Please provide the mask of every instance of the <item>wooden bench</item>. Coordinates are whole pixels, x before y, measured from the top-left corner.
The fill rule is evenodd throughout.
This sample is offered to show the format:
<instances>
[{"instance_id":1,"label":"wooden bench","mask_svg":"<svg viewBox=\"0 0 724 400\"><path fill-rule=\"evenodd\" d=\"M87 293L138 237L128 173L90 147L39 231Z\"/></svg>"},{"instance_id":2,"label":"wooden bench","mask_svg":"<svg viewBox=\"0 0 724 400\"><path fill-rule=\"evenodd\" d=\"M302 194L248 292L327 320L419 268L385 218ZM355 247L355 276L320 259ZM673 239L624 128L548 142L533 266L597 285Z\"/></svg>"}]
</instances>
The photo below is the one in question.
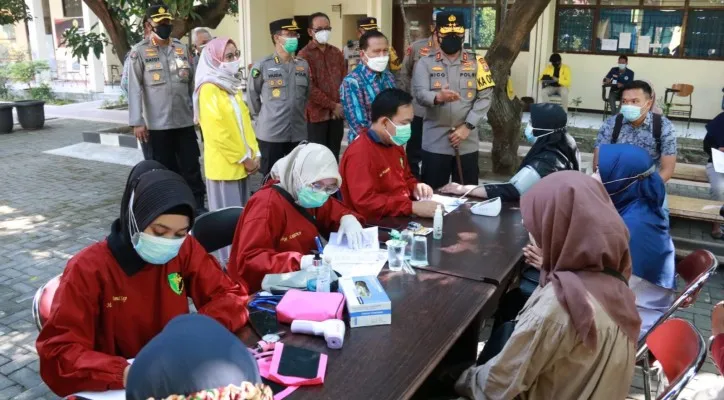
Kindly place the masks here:
<instances>
[{"instance_id":1,"label":"wooden bench","mask_svg":"<svg viewBox=\"0 0 724 400\"><path fill-rule=\"evenodd\" d=\"M687 181L702 182L707 183L709 180L706 171L706 167L702 165L698 165L681 163L677 163L672 178Z\"/></svg>"},{"instance_id":2,"label":"wooden bench","mask_svg":"<svg viewBox=\"0 0 724 400\"><path fill-rule=\"evenodd\" d=\"M694 220L713 222L719 222L724 223L724 219L719 215L719 211L722 205L721 202L673 195L669 195L668 200L670 215L676 217Z\"/></svg>"}]
</instances>

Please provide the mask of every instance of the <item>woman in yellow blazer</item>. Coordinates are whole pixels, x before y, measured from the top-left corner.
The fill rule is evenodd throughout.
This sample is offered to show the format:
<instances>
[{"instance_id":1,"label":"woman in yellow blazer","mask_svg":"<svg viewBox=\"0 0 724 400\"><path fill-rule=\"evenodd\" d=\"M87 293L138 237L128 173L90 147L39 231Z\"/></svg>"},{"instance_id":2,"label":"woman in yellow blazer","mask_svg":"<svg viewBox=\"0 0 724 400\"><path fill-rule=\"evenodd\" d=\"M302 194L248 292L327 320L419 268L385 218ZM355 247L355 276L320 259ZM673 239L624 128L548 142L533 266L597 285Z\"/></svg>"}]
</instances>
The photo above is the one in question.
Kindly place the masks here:
<instances>
[{"instance_id":1,"label":"woman in yellow blazer","mask_svg":"<svg viewBox=\"0 0 724 400\"><path fill-rule=\"evenodd\" d=\"M546 67L541 75L540 79L542 86L543 103L550 103L551 96L558 95L561 99L561 107L567 112L568 99L571 82L571 73L570 68L566 65L562 64L562 59L560 55L556 53L549 58L550 64Z\"/></svg>"},{"instance_id":2,"label":"woman in yellow blazer","mask_svg":"<svg viewBox=\"0 0 724 400\"><path fill-rule=\"evenodd\" d=\"M217 38L207 43L200 56L195 79L194 106L195 119L201 126L204 137L204 169L206 180L209 209L214 210L234 206L244 206L249 199L248 177L258 171L260 164L260 152L248 109L242 98L241 81L238 77L240 62L239 58L240 54L234 42L228 38ZM228 248L220 252L221 263L228 261Z\"/></svg>"}]
</instances>

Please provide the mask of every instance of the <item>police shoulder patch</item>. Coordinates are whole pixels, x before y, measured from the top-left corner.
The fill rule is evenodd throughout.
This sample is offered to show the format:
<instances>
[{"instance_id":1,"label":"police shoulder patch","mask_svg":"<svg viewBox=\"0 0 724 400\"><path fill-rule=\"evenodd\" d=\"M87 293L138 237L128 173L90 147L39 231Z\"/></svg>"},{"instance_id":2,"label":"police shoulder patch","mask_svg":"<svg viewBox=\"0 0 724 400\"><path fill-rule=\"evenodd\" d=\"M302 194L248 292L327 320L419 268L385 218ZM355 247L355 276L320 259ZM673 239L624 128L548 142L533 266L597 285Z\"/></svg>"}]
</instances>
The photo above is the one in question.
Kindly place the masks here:
<instances>
[{"instance_id":1,"label":"police shoulder patch","mask_svg":"<svg viewBox=\"0 0 724 400\"><path fill-rule=\"evenodd\" d=\"M251 72L251 76L254 78L258 78L256 77L260 76L260 70L256 68L252 68Z\"/></svg>"},{"instance_id":2,"label":"police shoulder patch","mask_svg":"<svg viewBox=\"0 0 724 400\"><path fill-rule=\"evenodd\" d=\"M137 59L138 55L137 50L136 52L135 50L130 53L130 58L134 60Z\"/></svg>"}]
</instances>

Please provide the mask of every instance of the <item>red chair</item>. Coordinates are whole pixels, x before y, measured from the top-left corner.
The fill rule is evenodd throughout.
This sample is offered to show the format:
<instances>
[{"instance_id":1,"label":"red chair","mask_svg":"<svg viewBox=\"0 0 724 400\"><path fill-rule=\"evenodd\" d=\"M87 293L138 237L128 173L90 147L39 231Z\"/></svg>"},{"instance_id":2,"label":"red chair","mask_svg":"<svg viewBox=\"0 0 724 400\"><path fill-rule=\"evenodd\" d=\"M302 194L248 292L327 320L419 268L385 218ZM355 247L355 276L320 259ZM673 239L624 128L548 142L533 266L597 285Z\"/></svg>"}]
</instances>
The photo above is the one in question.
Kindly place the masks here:
<instances>
[{"instance_id":1,"label":"red chair","mask_svg":"<svg viewBox=\"0 0 724 400\"><path fill-rule=\"evenodd\" d=\"M649 349L661 365L664 373L670 383L656 400L672 400L677 398L683 389L701 368L706 358L707 353L705 341L700 332L688 321L676 318L672 318L664 322L648 335L646 342Z\"/></svg>"},{"instance_id":2,"label":"red chair","mask_svg":"<svg viewBox=\"0 0 724 400\"><path fill-rule=\"evenodd\" d=\"M37 327L38 331L40 331L44 323L47 319L50 313L52 303L54 296L59 284L61 273L50 280L38 289L33 299L32 311L32 315Z\"/></svg>"}]
</instances>

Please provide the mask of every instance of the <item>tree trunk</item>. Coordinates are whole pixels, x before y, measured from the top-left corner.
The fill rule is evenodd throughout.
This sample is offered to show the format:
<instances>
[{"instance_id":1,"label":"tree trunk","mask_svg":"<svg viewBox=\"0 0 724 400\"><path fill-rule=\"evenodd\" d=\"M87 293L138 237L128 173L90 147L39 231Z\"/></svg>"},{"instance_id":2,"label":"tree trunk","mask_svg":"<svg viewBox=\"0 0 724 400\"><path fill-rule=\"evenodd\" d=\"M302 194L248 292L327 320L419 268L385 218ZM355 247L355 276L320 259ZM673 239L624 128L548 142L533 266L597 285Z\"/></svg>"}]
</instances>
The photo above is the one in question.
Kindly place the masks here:
<instances>
[{"instance_id":1,"label":"tree trunk","mask_svg":"<svg viewBox=\"0 0 724 400\"><path fill-rule=\"evenodd\" d=\"M412 44L411 33L411 28L408 22L405 9L404 0L399 0L399 5L403 21L403 25L405 33L405 44L404 48L406 48Z\"/></svg>"},{"instance_id":2,"label":"tree trunk","mask_svg":"<svg viewBox=\"0 0 724 400\"><path fill-rule=\"evenodd\" d=\"M512 65L519 53L526 36L530 33L537 20L551 0L527 0L525 1L516 1L506 14L505 21L502 25L485 57L493 74L493 78L496 83L494 98L488 115L490 124L493 130L493 144L492 153L493 169L495 173L510 175L517 169L518 165L517 151L520 134L522 105L519 99L510 100L507 95L506 86Z\"/></svg>"},{"instance_id":3,"label":"tree trunk","mask_svg":"<svg viewBox=\"0 0 724 400\"><path fill-rule=\"evenodd\" d=\"M126 31L120 21L112 16L107 3L103 0L83 0L89 8L98 18L103 25L121 62L125 59L126 55L130 50L132 44L129 43Z\"/></svg>"}]
</instances>

